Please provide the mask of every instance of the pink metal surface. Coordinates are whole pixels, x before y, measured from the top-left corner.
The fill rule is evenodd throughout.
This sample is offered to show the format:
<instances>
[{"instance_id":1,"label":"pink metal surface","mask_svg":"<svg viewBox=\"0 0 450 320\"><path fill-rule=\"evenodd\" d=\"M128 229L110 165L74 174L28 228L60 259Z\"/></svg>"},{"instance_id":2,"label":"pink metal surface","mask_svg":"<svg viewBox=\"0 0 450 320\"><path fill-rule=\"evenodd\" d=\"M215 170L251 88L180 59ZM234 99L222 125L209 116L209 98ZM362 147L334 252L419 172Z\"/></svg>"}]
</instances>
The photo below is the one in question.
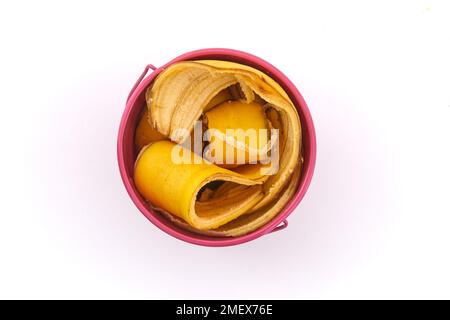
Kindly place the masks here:
<instances>
[{"instance_id":1,"label":"pink metal surface","mask_svg":"<svg viewBox=\"0 0 450 320\"><path fill-rule=\"evenodd\" d=\"M253 55L240 51L229 49L215 48L213 49L202 49L186 53L172 60L160 68L156 68L152 65L148 65L130 92L119 128L117 149L119 170L126 189L132 200L138 208L152 223L165 232L181 240L194 244L206 246L228 246L240 244L253 240L268 233L281 230L287 227L287 218L302 200L310 184L314 171L316 156L316 141L314 125L307 105L302 96L294 85L283 73L267 62ZM297 191L291 200L285 207L281 213L264 226L246 235L238 237L222 237L224 238L202 236L177 227L164 217L153 210L140 195L135 187L133 180L133 170L136 154L134 147L134 134L139 116L145 106L145 90L160 72L175 62L201 59L227 60L251 66L264 72L278 82L292 99L299 113L302 126L303 153L304 159L302 173ZM149 69L154 70L151 74L145 77Z\"/></svg>"}]
</instances>

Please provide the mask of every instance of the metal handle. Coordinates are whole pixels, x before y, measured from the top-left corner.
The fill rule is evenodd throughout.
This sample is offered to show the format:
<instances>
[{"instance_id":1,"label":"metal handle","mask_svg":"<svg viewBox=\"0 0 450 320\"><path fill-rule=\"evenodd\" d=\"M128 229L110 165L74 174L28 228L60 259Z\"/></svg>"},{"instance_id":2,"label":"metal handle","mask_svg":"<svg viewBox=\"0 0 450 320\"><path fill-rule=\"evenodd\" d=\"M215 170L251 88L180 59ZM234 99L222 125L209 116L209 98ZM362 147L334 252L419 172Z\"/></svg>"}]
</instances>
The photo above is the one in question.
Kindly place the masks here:
<instances>
[{"instance_id":1,"label":"metal handle","mask_svg":"<svg viewBox=\"0 0 450 320\"><path fill-rule=\"evenodd\" d=\"M138 86L139 85L146 75L149 69L152 69L152 71L155 71L157 68L151 64L148 64L145 68L141 75L136 82L132 88L127 98L127 102L133 94Z\"/></svg>"},{"instance_id":2,"label":"metal handle","mask_svg":"<svg viewBox=\"0 0 450 320\"><path fill-rule=\"evenodd\" d=\"M279 225L270 231L269 233L273 233L284 229L288 226L288 222L289 221L285 220L282 222L283 223Z\"/></svg>"}]
</instances>

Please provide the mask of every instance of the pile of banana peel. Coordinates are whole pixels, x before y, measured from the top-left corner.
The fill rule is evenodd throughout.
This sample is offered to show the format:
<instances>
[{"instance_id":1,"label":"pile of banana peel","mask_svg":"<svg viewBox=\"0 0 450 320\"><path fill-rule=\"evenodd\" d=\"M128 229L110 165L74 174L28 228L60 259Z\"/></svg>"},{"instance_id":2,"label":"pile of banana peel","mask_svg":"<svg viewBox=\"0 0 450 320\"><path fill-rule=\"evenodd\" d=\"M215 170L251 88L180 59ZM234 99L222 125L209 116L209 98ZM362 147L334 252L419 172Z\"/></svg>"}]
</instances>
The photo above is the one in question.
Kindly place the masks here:
<instances>
[{"instance_id":1,"label":"pile of banana peel","mask_svg":"<svg viewBox=\"0 0 450 320\"><path fill-rule=\"evenodd\" d=\"M237 237L258 229L279 214L295 193L302 168L302 154L301 123L295 106L280 85L266 74L252 67L228 61L207 60L177 62L164 69L147 89L146 94L147 107L142 115L135 132L135 143L138 150L134 173L134 181L137 189L150 205L180 227L196 233L221 237ZM226 129L252 129L269 133L258 135L257 140L231 134ZM204 140L193 139L197 130L204 139L206 131L210 132ZM267 155L278 155L275 171L273 164L274 159ZM174 161L174 157L181 154L184 161ZM241 155L237 161L237 153Z\"/></svg>"}]
</instances>

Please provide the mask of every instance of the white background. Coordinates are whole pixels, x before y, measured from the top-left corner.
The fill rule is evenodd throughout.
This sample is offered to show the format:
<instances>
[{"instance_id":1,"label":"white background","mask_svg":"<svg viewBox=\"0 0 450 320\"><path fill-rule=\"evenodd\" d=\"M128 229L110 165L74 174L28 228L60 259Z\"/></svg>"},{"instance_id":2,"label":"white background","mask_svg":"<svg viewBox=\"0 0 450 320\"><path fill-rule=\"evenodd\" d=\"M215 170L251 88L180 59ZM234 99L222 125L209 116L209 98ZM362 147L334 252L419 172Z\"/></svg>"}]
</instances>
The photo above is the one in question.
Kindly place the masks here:
<instances>
[{"instance_id":1,"label":"white background","mask_svg":"<svg viewBox=\"0 0 450 320\"><path fill-rule=\"evenodd\" d=\"M450 12L446 1L310 1L161 1L136 2L20 1L0 3L0 117L1 167L0 200L0 298L337 298L450 298ZM318 141L317 170L306 197L292 215L287 229L238 247L207 248L190 245L166 235L145 219L132 204L121 182L116 161L116 136L127 93L147 63L160 65L186 51L209 47L227 47L247 51L268 60L288 75L303 94L315 119Z\"/></svg>"}]
</instances>

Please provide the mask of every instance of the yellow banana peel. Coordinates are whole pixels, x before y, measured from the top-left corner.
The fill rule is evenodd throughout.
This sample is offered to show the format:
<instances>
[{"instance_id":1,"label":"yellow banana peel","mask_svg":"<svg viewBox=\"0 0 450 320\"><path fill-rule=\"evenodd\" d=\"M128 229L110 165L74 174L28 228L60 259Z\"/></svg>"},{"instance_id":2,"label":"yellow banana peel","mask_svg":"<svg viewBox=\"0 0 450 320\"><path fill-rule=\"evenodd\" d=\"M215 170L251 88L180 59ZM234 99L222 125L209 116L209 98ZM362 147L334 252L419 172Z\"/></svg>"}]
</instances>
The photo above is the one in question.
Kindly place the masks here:
<instances>
[{"instance_id":1,"label":"yellow banana peel","mask_svg":"<svg viewBox=\"0 0 450 320\"><path fill-rule=\"evenodd\" d=\"M139 151L140 150L149 143L165 139L165 137L160 133L152 127L148 120L148 112L146 109L139 122L135 132L135 144Z\"/></svg>"},{"instance_id":2,"label":"yellow banana peel","mask_svg":"<svg viewBox=\"0 0 450 320\"><path fill-rule=\"evenodd\" d=\"M204 121L208 129L212 129L209 139L211 148L214 152L211 152L211 157L207 159L220 166L233 168L243 164L247 164L252 161L255 163L259 160L265 160L268 156L261 151L269 143L268 134L268 122L263 108L260 104L253 102L249 103L237 101L226 101L204 114ZM247 134L250 128L255 135Z\"/></svg>"},{"instance_id":3,"label":"yellow banana peel","mask_svg":"<svg viewBox=\"0 0 450 320\"><path fill-rule=\"evenodd\" d=\"M301 170L301 126L297 110L283 88L267 75L254 68L233 62L210 60L177 62L160 73L146 93L148 113L143 116L137 127L135 141L140 152L136 160L134 178L137 189L150 204L180 226L195 232L216 236L239 236L255 230L265 224L278 214L295 193ZM202 121L203 130L208 129L211 133L208 137L209 143L200 153L184 148L195 130L196 121ZM260 134L256 140L229 131L254 129L259 132L268 132L272 129L278 129L279 144L273 144L274 137L270 134ZM272 170L273 164L268 162L276 151L280 152L276 170ZM209 155L205 152L208 148L214 150ZM226 163L230 158L232 163Z\"/></svg>"}]
</instances>

